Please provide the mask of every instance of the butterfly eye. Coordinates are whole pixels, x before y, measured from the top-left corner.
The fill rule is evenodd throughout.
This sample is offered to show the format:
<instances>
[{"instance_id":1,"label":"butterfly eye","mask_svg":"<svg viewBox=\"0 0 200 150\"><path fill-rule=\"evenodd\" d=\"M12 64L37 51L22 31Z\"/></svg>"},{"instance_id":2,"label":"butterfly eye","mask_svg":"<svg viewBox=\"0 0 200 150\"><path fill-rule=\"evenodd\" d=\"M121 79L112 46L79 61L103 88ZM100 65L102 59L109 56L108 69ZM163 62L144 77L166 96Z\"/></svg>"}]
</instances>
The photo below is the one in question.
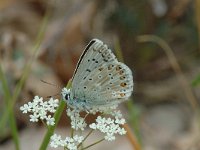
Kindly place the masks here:
<instances>
[{"instance_id":1,"label":"butterfly eye","mask_svg":"<svg viewBox=\"0 0 200 150\"><path fill-rule=\"evenodd\" d=\"M67 93L65 96L65 100L68 100L69 98L68 99L69 95Z\"/></svg>"}]
</instances>

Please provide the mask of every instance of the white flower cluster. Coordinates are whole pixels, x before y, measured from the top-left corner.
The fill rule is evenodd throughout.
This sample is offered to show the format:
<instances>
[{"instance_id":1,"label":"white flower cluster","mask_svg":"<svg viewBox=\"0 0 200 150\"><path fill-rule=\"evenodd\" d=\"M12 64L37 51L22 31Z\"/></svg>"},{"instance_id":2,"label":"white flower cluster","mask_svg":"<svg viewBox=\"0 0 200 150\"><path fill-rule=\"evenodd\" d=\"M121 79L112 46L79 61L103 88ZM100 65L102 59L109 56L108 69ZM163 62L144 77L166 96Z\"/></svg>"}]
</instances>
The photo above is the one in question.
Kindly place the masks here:
<instances>
[{"instance_id":1,"label":"white flower cluster","mask_svg":"<svg viewBox=\"0 0 200 150\"><path fill-rule=\"evenodd\" d=\"M72 137L74 138L66 137L63 141L60 135L54 134L55 135L51 136L51 139L50 146L54 148L63 147L67 148L69 150L76 150L78 149L78 145L84 140L83 136L80 136L76 135Z\"/></svg>"},{"instance_id":2,"label":"white flower cluster","mask_svg":"<svg viewBox=\"0 0 200 150\"><path fill-rule=\"evenodd\" d=\"M55 99L51 98L47 101L43 101L43 98L38 96L35 96L33 100L33 102L28 102L28 104L24 104L24 105L20 107L20 110L24 113L31 113L33 114L29 115L30 117L30 121L33 122L37 122L40 120L38 119L45 120L46 120L46 124L49 125L54 125L55 123L55 119L50 115L48 115L48 112L53 113L55 112L59 102L58 99Z\"/></svg>"},{"instance_id":3,"label":"white flower cluster","mask_svg":"<svg viewBox=\"0 0 200 150\"><path fill-rule=\"evenodd\" d=\"M103 133L105 134L104 138L109 141L111 141L115 140L115 134L117 134L121 135L126 134L126 132L125 130L121 125L125 124L125 120L126 119L122 118L122 115L120 111L113 111L110 115L113 117L111 118L107 118L99 116L97 117L96 122L89 125L90 128L94 130L98 130ZM76 110L71 110L69 107L67 110L67 115L70 117L71 121L71 127L76 130L81 129L82 131L87 127L87 123L85 121L86 116L84 118L80 116L80 112Z\"/></svg>"},{"instance_id":4,"label":"white flower cluster","mask_svg":"<svg viewBox=\"0 0 200 150\"><path fill-rule=\"evenodd\" d=\"M87 125L85 121L85 118L83 118L80 116L80 112L74 109L75 110L71 110L69 107L67 110L67 116L69 116L71 120L71 127L76 130L77 130L81 129L83 132L84 129Z\"/></svg>"},{"instance_id":5,"label":"white flower cluster","mask_svg":"<svg viewBox=\"0 0 200 150\"><path fill-rule=\"evenodd\" d=\"M89 125L90 128L95 130L99 130L101 132L107 134L104 136L105 140L110 141L116 140L115 139L115 134L119 134L122 135L126 134L126 132L124 128L119 126L125 124L125 119L121 118L115 117L115 119L100 117L102 116L98 116L96 120L96 123L93 123Z\"/></svg>"}]
</instances>

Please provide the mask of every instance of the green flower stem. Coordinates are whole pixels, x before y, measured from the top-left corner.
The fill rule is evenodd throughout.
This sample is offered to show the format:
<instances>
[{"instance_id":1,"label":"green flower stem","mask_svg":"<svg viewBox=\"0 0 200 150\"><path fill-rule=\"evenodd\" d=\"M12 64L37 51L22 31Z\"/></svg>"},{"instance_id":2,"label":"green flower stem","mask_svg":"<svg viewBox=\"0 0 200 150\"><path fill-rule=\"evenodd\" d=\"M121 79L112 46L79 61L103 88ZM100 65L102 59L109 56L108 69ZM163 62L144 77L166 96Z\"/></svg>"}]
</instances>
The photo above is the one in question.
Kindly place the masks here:
<instances>
[{"instance_id":1,"label":"green flower stem","mask_svg":"<svg viewBox=\"0 0 200 150\"><path fill-rule=\"evenodd\" d=\"M83 140L77 147L79 148L82 144L89 136L94 130L93 129L91 130L90 131Z\"/></svg>"},{"instance_id":2,"label":"green flower stem","mask_svg":"<svg viewBox=\"0 0 200 150\"><path fill-rule=\"evenodd\" d=\"M114 44L116 55L118 59L120 62L124 62L124 60L121 48L120 43L118 38L115 38L115 44Z\"/></svg>"},{"instance_id":3,"label":"green flower stem","mask_svg":"<svg viewBox=\"0 0 200 150\"><path fill-rule=\"evenodd\" d=\"M74 133L74 129L72 127L71 129L71 139L73 137Z\"/></svg>"},{"instance_id":4,"label":"green flower stem","mask_svg":"<svg viewBox=\"0 0 200 150\"><path fill-rule=\"evenodd\" d=\"M42 143L39 150L46 150L50 140L51 135L52 136L57 125L63 112L66 105L66 101L65 103L63 100L61 100L59 105L54 115L55 121L55 125L53 126L49 126L49 127L46 133ZM69 81L67 85L67 87L68 89L71 85L71 81Z\"/></svg>"},{"instance_id":5,"label":"green flower stem","mask_svg":"<svg viewBox=\"0 0 200 150\"><path fill-rule=\"evenodd\" d=\"M104 138L92 144L87 146L88 147L84 147L83 149L80 150L84 150L89 148L105 140Z\"/></svg>"},{"instance_id":6,"label":"green flower stem","mask_svg":"<svg viewBox=\"0 0 200 150\"><path fill-rule=\"evenodd\" d=\"M127 108L130 116L129 115L129 120L130 124L134 131L131 137L134 137L134 133L135 134L138 142L137 145L142 143L142 141L140 131L140 125L138 120L139 120L140 115L136 105L132 102L134 101L128 100L126 103ZM133 141L131 140L133 139L129 138L129 141ZM129 130L129 132L133 132L130 130ZM138 146L133 146L136 147ZM127 133L129 134L131 133Z\"/></svg>"},{"instance_id":7,"label":"green flower stem","mask_svg":"<svg viewBox=\"0 0 200 150\"><path fill-rule=\"evenodd\" d=\"M61 100L59 105L54 115L55 120L55 124L54 126L50 126L47 131L44 138L42 143L40 147L40 150L46 150L47 147L49 143L50 139L51 136L53 135L55 128L57 125L59 121L63 111L66 105L66 103L62 100Z\"/></svg>"},{"instance_id":8,"label":"green flower stem","mask_svg":"<svg viewBox=\"0 0 200 150\"><path fill-rule=\"evenodd\" d=\"M64 147L64 150L68 150L68 148L66 147Z\"/></svg>"},{"instance_id":9,"label":"green flower stem","mask_svg":"<svg viewBox=\"0 0 200 150\"><path fill-rule=\"evenodd\" d=\"M18 133L17 126L14 113L13 110L14 109L12 109L9 114L9 119L10 117L9 121L11 130L11 132L15 145L15 149L18 150L20 149L19 137ZM2 83L3 90L5 103L6 103L6 109L10 108L9 107L9 102L13 101L12 100L11 94L9 90L7 82L5 78L5 76L2 69L1 64L0 67L0 79ZM4 128L0 128L1 131ZM5 122L6 124L6 121Z\"/></svg>"}]
</instances>

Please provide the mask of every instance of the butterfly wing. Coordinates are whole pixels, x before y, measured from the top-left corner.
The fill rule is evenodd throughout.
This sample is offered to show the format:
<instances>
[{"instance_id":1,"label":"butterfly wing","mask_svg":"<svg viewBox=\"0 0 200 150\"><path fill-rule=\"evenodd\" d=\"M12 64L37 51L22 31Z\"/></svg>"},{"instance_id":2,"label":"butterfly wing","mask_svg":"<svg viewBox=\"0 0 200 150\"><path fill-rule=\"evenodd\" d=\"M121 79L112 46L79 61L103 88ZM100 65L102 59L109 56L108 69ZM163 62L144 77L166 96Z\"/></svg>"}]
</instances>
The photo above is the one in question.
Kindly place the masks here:
<instances>
[{"instance_id":1,"label":"butterfly wing","mask_svg":"<svg viewBox=\"0 0 200 150\"><path fill-rule=\"evenodd\" d=\"M118 62L116 58L109 48L108 50L108 48L107 45L103 44L103 42L97 39L94 39L90 41L90 42L86 47L84 51L79 60L75 70L74 74L72 78L72 87L71 91L72 94L76 92L78 88L78 87L83 86L86 78L90 73L92 71L99 66L103 65L106 62Z\"/></svg>"},{"instance_id":2,"label":"butterfly wing","mask_svg":"<svg viewBox=\"0 0 200 150\"><path fill-rule=\"evenodd\" d=\"M88 102L87 103L92 106L94 104L98 106L107 105L105 106L112 105L120 103L125 100L126 100L131 96L133 89L133 82L131 70L124 64L119 62L117 63L112 63L112 62L108 64L105 64L93 70L88 76L83 86L87 85L86 88L80 88L80 92L85 90L85 98Z\"/></svg>"},{"instance_id":3,"label":"butterfly wing","mask_svg":"<svg viewBox=\"0 0 200 150\"><path fill-rule=\"evenodd\" d=\"M77 99L81 103L83 103L89 107L98 106L107 106L119 103L124 100L129 98L133 90L133 82L131 70L124 64L119 62L118 61L115 56L109 48L104 44L100 40L94 39L88 45L82 55L77 65L74 75L72 79L72 86L71 90L70 99Z\"/></svg>"}]
</instances>

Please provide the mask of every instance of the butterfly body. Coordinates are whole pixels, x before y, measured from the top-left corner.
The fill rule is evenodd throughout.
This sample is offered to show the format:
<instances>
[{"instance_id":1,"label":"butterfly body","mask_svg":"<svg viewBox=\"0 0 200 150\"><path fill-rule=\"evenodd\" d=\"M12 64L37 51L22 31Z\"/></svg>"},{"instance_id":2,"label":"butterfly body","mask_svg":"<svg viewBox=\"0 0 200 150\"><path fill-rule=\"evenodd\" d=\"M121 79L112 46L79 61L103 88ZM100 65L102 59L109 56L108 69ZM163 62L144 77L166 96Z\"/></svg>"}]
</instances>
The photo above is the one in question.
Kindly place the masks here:
<instances>
[{"instance_id":1,"label":"butterfly body","mask_svg":"<svg viewBox=\"0 0 200 150\"><path fill-rule=\"evenodd\" d=\"M72 78L72 85L71 89L67 91L63 91L62 94L64 98L69 106L83 110L87 110L95 108L108 107L112 107L110 106L116 105L126 100L131 96L133 89L133 80L131 71L125 64L118 61L112 51L101 41L97 39L93 39L87 46L84 51L78 62L76 69Z\"/></svg>"}]
</instances>

